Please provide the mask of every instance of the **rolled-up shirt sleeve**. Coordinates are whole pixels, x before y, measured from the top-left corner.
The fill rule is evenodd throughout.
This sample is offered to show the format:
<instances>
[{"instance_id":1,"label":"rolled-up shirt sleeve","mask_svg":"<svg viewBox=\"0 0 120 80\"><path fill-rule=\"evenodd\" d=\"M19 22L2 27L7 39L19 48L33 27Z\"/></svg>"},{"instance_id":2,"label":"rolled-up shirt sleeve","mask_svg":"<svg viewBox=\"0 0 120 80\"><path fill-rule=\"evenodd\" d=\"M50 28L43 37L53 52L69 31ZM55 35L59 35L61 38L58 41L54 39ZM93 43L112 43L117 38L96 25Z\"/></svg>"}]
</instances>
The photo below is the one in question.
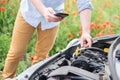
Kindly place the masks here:
<instances>
[{"instance_id":1,"label":"rolled-up shirt sleeve","mask_svg":"<svg viewBox=\"0 0 120 80\"><path fill-rule=\"evenodd\" d=\"M80 12L85 9L89 9L93 10L92 0L78 0L78 8L79 12Z\"/></svg>"}]
</instances>

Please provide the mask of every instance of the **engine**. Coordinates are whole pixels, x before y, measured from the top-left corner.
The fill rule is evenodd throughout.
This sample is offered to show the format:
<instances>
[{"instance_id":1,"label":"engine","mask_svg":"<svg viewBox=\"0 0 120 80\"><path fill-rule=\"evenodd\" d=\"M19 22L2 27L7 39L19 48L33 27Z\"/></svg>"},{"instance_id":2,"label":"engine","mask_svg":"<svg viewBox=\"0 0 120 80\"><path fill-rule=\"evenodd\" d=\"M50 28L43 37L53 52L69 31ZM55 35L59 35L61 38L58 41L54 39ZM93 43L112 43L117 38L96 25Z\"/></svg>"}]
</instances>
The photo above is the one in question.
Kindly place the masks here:
<instances>
[{"instance_id":1,"label":"engine","mask_svg":"<svg viewBox=\"0 0 120 80\"><path fill-rule=\"evenodd\" d=\"M38 76L34 77L35 79L36 80L100 80L101 77L101 80L103 80L103 78L106 78L105 66L107 66L108 59L107 58L107 53L103 50L99 48L94 47L83 49L85 48L81 48L77 46L75 47L71 47L73 48L67 51L63 53L65 53L65 54L60 56L60 57L52 62L49 67L46 68L39 72ZM72 53L71 51L72 49Z\"/></svg>"}]
</instances>

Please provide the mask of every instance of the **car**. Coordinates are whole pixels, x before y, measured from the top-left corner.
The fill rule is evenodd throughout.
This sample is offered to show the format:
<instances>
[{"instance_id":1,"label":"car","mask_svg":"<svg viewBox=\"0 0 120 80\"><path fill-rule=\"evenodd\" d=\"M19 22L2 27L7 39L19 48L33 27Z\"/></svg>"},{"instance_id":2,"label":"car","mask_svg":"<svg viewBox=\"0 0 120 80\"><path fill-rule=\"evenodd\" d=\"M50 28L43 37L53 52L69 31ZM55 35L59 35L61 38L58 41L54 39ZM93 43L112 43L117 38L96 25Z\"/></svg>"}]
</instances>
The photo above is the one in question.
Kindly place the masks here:
<instances>
[{"instance_id":1,"label":"car","mask_svg":"<svg viewBox=\"0 0 120 80\"><path fill-rule=\"evenodd\" d=\"M109 35L93 38L93 42L92 47L88 48L81 48L80 43L80 39L74 39L68 43L68 44L65 49L64 49L60 51L54 55L30 67L13 79L6 79L9 80L120 80L120 42L120 36L119 34L115 34L113 35Z\"/></svg>"}]
</instances>

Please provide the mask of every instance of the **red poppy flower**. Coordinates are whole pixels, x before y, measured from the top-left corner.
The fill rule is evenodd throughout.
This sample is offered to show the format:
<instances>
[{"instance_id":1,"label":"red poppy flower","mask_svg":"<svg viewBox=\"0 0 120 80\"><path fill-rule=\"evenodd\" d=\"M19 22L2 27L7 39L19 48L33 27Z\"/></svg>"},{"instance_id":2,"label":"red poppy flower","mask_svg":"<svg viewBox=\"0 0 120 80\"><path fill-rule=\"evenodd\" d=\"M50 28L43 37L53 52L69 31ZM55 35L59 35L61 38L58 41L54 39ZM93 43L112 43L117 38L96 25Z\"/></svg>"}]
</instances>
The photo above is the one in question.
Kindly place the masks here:
<instances>
[{"instance_id":1,"label":"red poppy flower","mask_svg":"<svg viewBox=\"0 0 120 80\"><path fill-rule=\"evenodd\" d=\"M72 40L74 37L75 36L71 33L69 33L68 35Z\"/></svg>"},{"instance_id":2,"label":"red poppy flower","mask_svg":"<svg viewBox=\"0 0 120 80\"><path fill-rule=\"evenodd\" d=\"M34 59L33 55L32 57L31 55L30 60L33 61Z\"/></svg>"},{"instance_id":3,"label":"red poppy flower","mask_svg":"<svg viewBox=\"0 0 120 80\"><path fill-rule=\"evenodd\" d=\"M6 8L3 6L1 8L0 6L0 11L5 11Z\"/></svg>"},{"instance_id":4,"label":"red poppy flower","mask_svg":"<svg viewBox=\"0 0 120 80\"><path fill-rule=\"evenodd\" d=\"M102 25L103 29L104 29L108 26L105 24Z\"/></svg>"},{"instance_id":5,"label":"red poppy flower","mask_svg":"<svg viewBox=\"0 0 120 80\"><path fill-rule=\"evenodd\" d=\"M100 29L100 25L98 25L97 24L96 29Z\"/></svg>"},{"instance_id":6,"label":"red poppy flower","mask_svg":"<svg viewBox=\"0 0 120 80\"><path fill-rule=\"evenodd\" d=\"M93 30L95 25L96 24L92 23L90 25L90 29Z\"/></svg>"}]
</instances>

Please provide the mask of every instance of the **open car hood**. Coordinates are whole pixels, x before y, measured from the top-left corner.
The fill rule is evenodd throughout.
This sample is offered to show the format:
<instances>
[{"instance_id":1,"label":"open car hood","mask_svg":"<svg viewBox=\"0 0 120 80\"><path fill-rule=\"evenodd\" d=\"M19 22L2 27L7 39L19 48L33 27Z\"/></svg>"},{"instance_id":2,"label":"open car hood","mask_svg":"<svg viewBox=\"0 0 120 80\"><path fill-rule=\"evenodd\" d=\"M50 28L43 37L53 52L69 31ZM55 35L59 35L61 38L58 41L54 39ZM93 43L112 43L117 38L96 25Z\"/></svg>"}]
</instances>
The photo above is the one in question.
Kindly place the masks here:
<instances>
[{"instance_id":1,"label":"open car hood","mask_svg":"<svg viewBox=\"0 0 120 80\"><path fill-rule=\"evenodd\" d=\"M79 39L75 39L70 42L66 47L66 48L62 50L54 55L30 67L23 72L15 78L11 80L120 80L120 43L120 39L119 34L115 34L117 35L98 37L93 39L93 44L91 48L81 48Z\"/></svg>"}]
</instances>

